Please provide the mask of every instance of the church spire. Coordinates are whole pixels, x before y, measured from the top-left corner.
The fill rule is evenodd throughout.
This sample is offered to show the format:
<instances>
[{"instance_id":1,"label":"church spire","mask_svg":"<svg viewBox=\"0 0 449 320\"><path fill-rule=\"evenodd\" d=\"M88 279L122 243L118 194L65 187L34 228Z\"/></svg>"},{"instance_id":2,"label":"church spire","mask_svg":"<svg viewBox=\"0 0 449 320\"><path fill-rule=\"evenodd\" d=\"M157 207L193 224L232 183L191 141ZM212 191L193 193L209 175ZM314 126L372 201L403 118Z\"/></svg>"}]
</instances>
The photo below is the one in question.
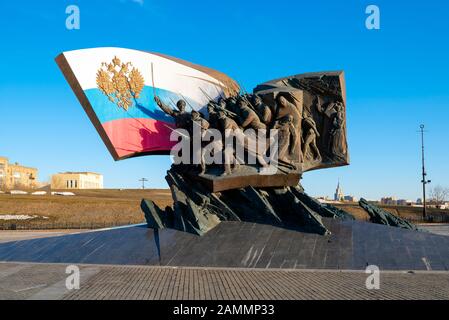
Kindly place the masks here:
<instances>
[{"instance_id":1,"label":"church spire","mask_svg":"<svg viewBox=\"0 0 449 320\"><path fill-rule=\"evenodd\" d=\"M334 200L336 201L340 201L344 199L344 195L341 187L340 186L340 182L338 178L338 180L337 186L334 196Z\"/></svg>"}]
</instances>

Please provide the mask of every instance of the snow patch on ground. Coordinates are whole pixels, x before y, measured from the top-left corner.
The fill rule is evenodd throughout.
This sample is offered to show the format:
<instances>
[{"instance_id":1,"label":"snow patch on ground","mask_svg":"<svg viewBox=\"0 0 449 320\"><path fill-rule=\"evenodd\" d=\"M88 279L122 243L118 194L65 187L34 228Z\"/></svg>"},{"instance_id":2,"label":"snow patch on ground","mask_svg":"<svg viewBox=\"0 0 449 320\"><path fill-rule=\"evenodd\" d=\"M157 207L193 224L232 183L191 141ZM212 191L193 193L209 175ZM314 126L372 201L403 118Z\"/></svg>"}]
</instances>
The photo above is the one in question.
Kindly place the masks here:
<instances>
[{"instance_id":1,"label":"snow patch on ground","mask_svg":"<svg viewBox=\"0 0 449 320\"><path fill-rule=\"evenodd\" d=\"M0 214L0 220L27 220L39 218L47 219L49 218L45 216L31 215L14 215L8 214L4 215Z\"/></svg>"}]
</instances>

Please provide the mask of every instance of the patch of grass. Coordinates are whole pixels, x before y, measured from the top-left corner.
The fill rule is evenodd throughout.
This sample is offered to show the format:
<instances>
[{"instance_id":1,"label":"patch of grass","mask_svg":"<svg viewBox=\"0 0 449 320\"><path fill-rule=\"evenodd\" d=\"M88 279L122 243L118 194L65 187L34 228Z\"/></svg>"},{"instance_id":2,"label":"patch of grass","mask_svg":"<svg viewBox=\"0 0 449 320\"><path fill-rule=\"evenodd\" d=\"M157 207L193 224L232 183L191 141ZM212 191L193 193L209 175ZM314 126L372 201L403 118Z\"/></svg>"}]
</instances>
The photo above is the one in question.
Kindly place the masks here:
<instances>
[{"instance_id":1,"label":"patch of grass","mask_svg":"<svg viewBox=\"0 0 449 320\"><path fill-rule=\"evenodd\" d=\"M134 223L140 223L144 221L144 216L140 208L140 202L142 198L150 199L163 208L172 205L171 195L169 190L161 189L135 190L125 189L121 190L111 189L103 189L101 190L73 190L76 196L58 196L47 195L43 196L27 195L18 195L0 194L0 214L15 214L36 215L42 217L29 220L4 221L0 220L0 227L8 225L15 224L17 228L30 228L34 225L51 225L64 227L64 225L75 227L78 225L84 228L89 225L101 227Z\"/></svg>"},{"instance_id":2,"label":"patch of grass","mask_svg":"<svg viewBox=\"0 0 449 320\"><path fill-rule=\"evenodd\" d=\"M160 207L172 206L172 200L170 190L166 189L101 189L99 190L71 190L76 196L58 196L46 195L42 196L30 195L20 195L0 194L0 214L14 214L35 215L39 217L28 220L10 220L6 221L0 220L0 229L51 229L80 228L85 229L98 228L138 223L144 222L144 215L140 208L141 198L151 199ZM380 206L396 215L415 221L421 219L422 208L403 206ZM352 214L359 220L365 220L369 218L367 213L355 203L336 204L336 206ZM429 209L427 214L436 216L449 215L449 210Z\"/></svg>"},{"instance_id":3,"label":"patch of grass","mask_svg":"<svg viewBox=\"0 0 449 320\"><path fill-rule=\"evenodd\" d=\"M403 206L381 205L377 205L381 208L399 217L407 219L413 222L421 222L422 218L422 207ZM343 203L341 204L334 204L335 206L340 208L352 214L356 219L361 220L368 220L369 216L367 212L356 203ZM440 220L446 220L449 216L449 210L440 209L432 208L427 208L427 216L433 216L437 222Z\"/></svg>"}]
</instances>

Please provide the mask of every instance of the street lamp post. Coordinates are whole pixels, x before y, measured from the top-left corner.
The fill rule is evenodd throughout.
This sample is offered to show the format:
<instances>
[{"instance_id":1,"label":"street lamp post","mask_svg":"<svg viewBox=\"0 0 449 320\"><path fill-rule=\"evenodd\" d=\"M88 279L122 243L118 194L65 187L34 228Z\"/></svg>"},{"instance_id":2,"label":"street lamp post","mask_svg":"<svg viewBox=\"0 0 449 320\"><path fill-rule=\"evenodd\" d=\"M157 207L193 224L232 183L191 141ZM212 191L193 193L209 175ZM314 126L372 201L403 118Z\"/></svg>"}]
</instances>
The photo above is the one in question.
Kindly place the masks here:
<instances>
[{"instance_id":1,"label":"street lamp post","mask_svg":"<svg viewBox=\"0 0 449 320\"><path fill-rule=\"evenodd\" d=\"M423 194L423 219L427 218L426 217L426 184L430 183L432 181L430 180L426 180L426 176L427 174L425 170L425 166L424 147L424 126L422 123L420 126L421 137L422 149L422 181L421 179Z\"/></svg>"}]
</instances>

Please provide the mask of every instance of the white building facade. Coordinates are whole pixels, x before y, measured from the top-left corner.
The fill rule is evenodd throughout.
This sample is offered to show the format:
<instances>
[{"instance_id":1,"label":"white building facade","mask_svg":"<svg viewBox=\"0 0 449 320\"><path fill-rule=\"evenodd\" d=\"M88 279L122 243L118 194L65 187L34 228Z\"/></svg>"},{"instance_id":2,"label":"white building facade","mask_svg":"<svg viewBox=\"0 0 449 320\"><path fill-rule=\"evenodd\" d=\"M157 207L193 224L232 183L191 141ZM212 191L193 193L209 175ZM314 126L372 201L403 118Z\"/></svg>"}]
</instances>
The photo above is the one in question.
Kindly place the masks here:
<instances>
[{"instance_id":1,"label":"white building facade","mask_svg":"<svg viewBox=\"0 0 449 320\"><path fill-rule=\"evenodd\" d=\"M52 176L51 183L51 188L54 189L103 189L103 177L101 174L90 172L67 172L63 173L59 173Z\"/></svg>"}]
</instances>

